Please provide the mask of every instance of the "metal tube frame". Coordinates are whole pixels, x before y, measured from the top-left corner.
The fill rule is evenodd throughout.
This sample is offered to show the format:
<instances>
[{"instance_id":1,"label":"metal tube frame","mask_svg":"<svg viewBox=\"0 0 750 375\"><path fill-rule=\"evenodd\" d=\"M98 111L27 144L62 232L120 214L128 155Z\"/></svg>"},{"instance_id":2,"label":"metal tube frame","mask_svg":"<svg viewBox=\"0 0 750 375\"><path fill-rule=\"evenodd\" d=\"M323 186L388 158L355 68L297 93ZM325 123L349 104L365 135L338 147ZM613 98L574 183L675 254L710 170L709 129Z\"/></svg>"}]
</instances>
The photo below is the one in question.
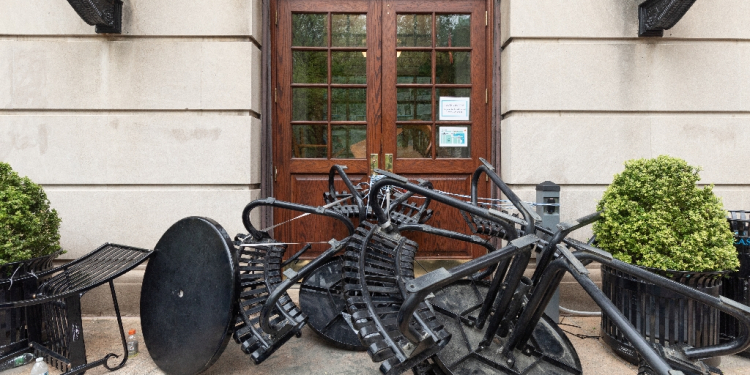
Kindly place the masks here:
<instances>
[{"instance_id":1,"label":"metal tube frame","mask_svg":"<svg viewBox=\"0 0 750 375\"><path fill-rule=\"evenodd\" d=\"M504 222L502 219L492 214L489 209L481 208L476 205L470 204L445 195L424 187L411 183L405 178L385 171L377 170L377 172L385 175L386 177L377 181L371 186L371 190L378 190L386 185L395 186L432 199L433 200L459 209L476 215L499 224ZM390 223L386 214L380 206L370 200L370 204L381 228L389 233L396 229L396 226ZM519 209L526 215L530 215L527 210L522 209L522 204ZM533 228L533 224L527 224L527 227ZM534 233L533 230L528 233ZM501 184L503 182L498 179ZM494 176L490 175L491 179Z\"/></svg>"},{"instance_id":2,"label":"metal tube frame","mask_svg":"<svg viewBox=\"0 0 750 375\"><path fill-rule=\"evenodd\" d=\"M409 224L403 224L399 226L399 232L416 231L436 235L479 245L487 249L488 253L495 251L496 249L492 244L480 237L475 235L471 236L461 233L443 229L424 224L417 224L411 223ZM470 277L474 280L480 280L486 277L494 271L494 265L483 271L480 271Z\"/></svg>"},{"instance_id":3,"label":"metal tube frame","mask_svg":"<svg viewBox=\"0 0 750 375\"><path fill-rule=\"evenodd\" d=\"M500 178L495 172L495 168L488 162L484 158L479 158L483 165L478 167L472 175L471 186L471 203L476 206L478 205L478 180L484 172L508 199L521 213L525 222L523 230L525 234L535 233L535 222L538 216L529 208L527 204L520 199ZM516 237L519 235L516 232ZM502 225L500 222L497 223Z\"/></svg>"},{"instance_id":4,"label":"metal tube frame","mask_svg":"<svg viewBox=\"0 0 750 375\"><path fill-rule=\"evenodd\" d=\"M549 257L544 272L537 275L528 305L522 312L503 352L513 362L511 351L517 348L524 348L541 316L555 288L560 282L566 271L570 272L576 280L600 307L605 311L652 368L659 374L675 374L670 365L649 344L588 276L583 264L595 261L621 271L629 273L644 280L715 308L736 318L741 324L740 335L731 342L700 348L687 348L683 352L688 359L693 360L736 353L750 347L750 308L723 297L717 298L705 294L686 286L613 258L610 254L594 247L571 240L564 241L566 235L599 219L600 213L594 213L578 220L576 224L561 224L560 228L546 245L543 254ZM486 266L491 262L499 262L526 251L530 253L531 248L544 241L535 236L528 235L512 242L506 247L449 270L439 269L412 281L405 286L409 294L398 314L398 322L401 333L415 344L419 339L409 329L410 320L419 303L431 293ZM562 241L578 250L574 255L561 246ZM561 255L559 259L552 261L556 246ZM488 328L490 339L496 331Z\"/></svg>"},{"instance_id":5,"label":"metal tube frame","mask_svg":"<svg viewBox=\"0 0 750 375\"><path fill-rule=\"evenodd\" d=\"M298 272L285 273L287 279L278 285L269 295L261 311L259 321L261 328L264 332L273 336L282 335L286 332L270 323L274 308L278 301L291 286L307 276L346 247L350 237L347 237L341 241L332 240L330 248L306 265ZM264 238L264 233L255 229L250 220L250 212L258 206L269 206L331 217L340 221L345 224L350 236L354 233L355 229L351 221L345 216L331 209L325 208L320 206L316 207L277 200L271 197L264 200L257 200L249 203L244 209L242 214L243 224L248 231L254 238L259 239ZM363 200L344 171L345 167L334 165L329 172L329 192L335 199L333 180L337 172L347 186L360 209L360 221L368 213L363 207ZM404 201L413 195L410 191L392 203L391 208ZM420 185L432 190L432 184L427 181L420 181ZM310 246L306 246L292 257L298 258ZM426 208L430 201L428 199L422 207L422 211ZM278 310L283 312L283 308Z\"/></svg>"},{"instance_id":6,"label":"metal tube frame","mask_svg":"<svg viewBox=\"0 0 750 375\"><path fill-rule=\"evenodd\" d=\"M507 246L475 259L470 262L454 267L449 270L442 268L438 269L406 283L406 290L410 293L402 305L397 315L397 320L400 332L408 339L414 343L418 343L420 339L409 330L410 321L419 304L430 294L454 282L492 265L522 253L530 254L535 247L539 239L534 235L527 235L510 242Z\"/></svg>"},{"instance_id":7,"label":"metal tube frame","mask_svg":"<svg viewBox=\"0 0 750 375\"><path fill-rule=\"evenodd\" d=\"M339 165L333 165L329 171L329 177L328 181L329 187L329 193L332 199L336 201L336 192L334 186L334 179L336 174L339 175L349 190L359 210L359 218L360 222L366 220L367 213L365 204L362 197L344 171L348 167Z\"/></svg>"},{"instance_id":8,"label":"metal tube frame","mask_svg":"<svg viewBox=\"0 0 750 375\"><path fill-rule=\"evenodd\" d=\"M245 206L242 213L242 220L244 226L255 239L260 239L264 237L263 232L255 229L251 222L250 217L251 211L257 207L264 206L269 206L312 214L331 217L340 221L346 226L350 235L354 233L355 228L351 221L345 216L329 208L325 208L321 206L312 206L277 200L272 197L265 199L252 201Z\"/></svg>"},{"instance_id":9,"label":"metal tube frame","mask_svg":"<svg viewBox=\"0 0 750 375\"><path fill-rule=\"evenodd\" d=\"M456 281L515 257L508 276L496 274L492 283L499 289L502 280L519 282L524 268L519 266L539 244L544 244L539 264L532 278L533 290L526 308L520 314L516 326L502 352L510 358L512 349L525 347L555 288L567 270L599 306L611 317L616 325L655 371L661 374L675 373L665 359L658 354L588 276L582 263L597 262L627 273L717 309L734 317L741 323L739 336L730 342L701 348L684 349L684 355L691 360L735 353L750 347L750 308L722 297L716 298L634 266L612 258L609 253L567 238L570 233L599 219L601 214L597 213L579 219L575 224L562 224L556 232L535 227L535 218L527 206L497 175L491 165L482 159L484 165L477 169L472 176L471 204L436 192L432 189L411 183L403 177L379 170L386 177L372 184L370 193L388 185L408 190L407 197L417 194L481 217L503 226L509 226L517 233L514 226L477 204L477 182L484 172L519 210L523 216L523 228L525 236L511 240L507 246L496 250L479 236L472 236L419 224L409 224L398 227L390 222L386 213L372 198L368 202L382 230L388 233L396 231L421 231L482 245L491 252L450 270L441 268L406 283L405 287L408 294L397 315L399 331L414 344L421 340L408 327L419 304L430 294ZM334 241L329 249L298 272L292 275L275 289L264 306L261 315L261 326L268 334L276 331L268 320L279 297L292 285L345 247L349 237L341 242ZM332 210L269 199L249 203L243 211L243 224L255 238L260 238L260 232L254 229L249 219L249 213L254 207L266 205L333 217L345 223L351 235L355 229L346 217ZM516 286L507 285L487 330L483 343L492 338L512 296ZM329 175L329 189L333 188L332 180L336 171L340 174L360 206L360 218L365 211L360 205L362 201L340 166L334 166ZM544 241L535 235L537 228L543 233L552 235L549 241ZM579 251L572 255L559 244L563 242ZM487 300L498 294L490 292ZM562 255L555 260L556 252Z\"/></svg>"},{"instance_id":10,"label":"metal tube frame","mask_svg":"<svg viewBox=\"0 0 750 375\"><path fill-rule=\"evenodd\" d=\"M534 218L528 208L518 197L494 172L494 168L485 161L485 165L479 167L472 176L472 203L467 203L424 188L414 184L402 177L385 171L377 171L387 177L378 181L371 186L371 193L387 185L395 186L476 215L501 225L508 224L488 209L480 208L477 203L477 186L479 178L483 173L487 174L500 189L519 210L524 218L524 230L528 233L535 233ZM503 285L505 292L498 302L498 311L505 311L511 302L512 297L532 252L519 251L518 256L513 252L514 258L511 267L511 275L505 279L506 266L502 267L504 271L496 273L482 308L482 318L479 322L482 326L487 317L504 278L507 285ZM484 268L493 269L501 260L506 265L511 256L497 256L497 261L483 262L493 252L468 263L480 267L468 267L471 271L468 275L462 265L449 271L441 270L452 275L445 279L451 282L479 271ZM404 316L409 316L416 310L418 302L407 300L399 313L399 323L402 333L412 341L416 343L420 340L408 330L410 318L405 320ZM398 229L390 222L384 211L370 200L370 204L381 228L387 232L392 232ZM490 328L499 326L501 315L492 319ZM508 232L512 236L518 233L514 226L510 225ZM443 284L439 283L434 290L439 289ZM429 274L418 279L426 278ZM428 296L429 292L423 295Z\"/></svg>"},{"instance_id":11,"label":"metal tube frame","mask_svg":"<svg viewBox=\"0 0 750 375\"><path fill-rule=\"evenodd\" d=\"M618 327L649 365L658 373L664 375L669 375L672 368L667 364L666 360L659 355L620 312L588 276L570 264L568 260L563 257L550 263L539 284L532 295L526 308L519 317L514 331L503 349L503 354L513 360L510 351L517 348L523 349L531 336L534 327L541 317L545 307L556 287L562 279L566 271L570 272L582 287L603 310L610 314Z\"/></svg>"},{"instance_id":12,"label":"metal tube frame","mask_svg":"<svg viewBox=\"0 0 750 375\"><path fill-rule=\"evenodd\" d=\"M527 307L520 315L516 325L517 329L512 334L504 350L504 355L510 355L511 350L524 348L550 299L554 290L559 284L566 270L570 273L604 312L608 314L624 335L654 369L661 374L668 374L671 368L664 359L650 345L588 276L588 272L583 265L595 262L603 264L717 309L734 317L741 323L740 334L734 341L700 348L686 348L683 353L687 359L692 360L732 354L743 350L750 346L750 308L723 297L717 298L635 266L615 259L609 253L589 245L570 240L565 242L578 251L572 254L560 245L556 244L562 255L559 259L547 263L543 273L537 279ZM599 219L600 215L596 213L578 220L577 228L562 224L563 228L557 233L574 230ZM552 239L546 248L553 254ZM557 234L553 237L559 243L561 239Z\"/></svg>"},{"instance_id":13,"label":"metal tube frame","mask_svg":"<svg viewBox=\"0 0 750 375\"><path fill-rule=\"evenodd\" d=\"M350 236L341 241L331 240L331 247L308 263L297 272L292 271L284 273L288 278L278 285L269 295L261 310L259 319L260 325L264 332L273 336L284 334L284 330L273 326L270 322L274 308L279 300L286 292L293 285L307 276L323 264L329 260L340 251L345 248L350 238Z\"/></svg>"},{"instance_id":14,"label":"metal tube frame","mask_svg":"<svg viewBox=\"0 0 750 375\"><path fill-rule=\"evenodd\" d=\"M501 225L508 225L488 209L480 208L477 203L477 184L480 176L485 172L522 214L525 221L524 228L525 233L535 233L534 218L530 210L520 199L497 175L491 165L483 160L485 165L478 167L472 177L472 203L470 204L421 187L410 182L403 177L382 171L386 178L380 180L371 186L371 192L379 190L382 186L391 185L428 197L445 204L477 215ZM506 279L505 274L508 270L507 263L503 263L501 268L502 272L497 272L494 277L482 306L477 324L482 327L489 315L499 291L504 291L497 304L497 311L505 311L510 304L513 294L530 259L531 254L522 253L514 258L510 266L511 274ZM387 232L396 230L380 207L376 205L370 203L381 227ZM490 323L490 328L498 329L501 317L493 317ZM507 232L511 238L515 238L519 232L511 225ZM488 267L487 275L493 271L498 263L492 263ZM484 343L488 343L492 337L485 337Z\"/></svg>"},{"instance_id":15,"label":"metal tube frame","mask_svg":"<svg viewBox=\"0 0 750 375\"><path fill-rule=\"evenodd\" d=\"M413 191L408 191L399 197L391 203L389 210L394 209L400 204L404 202L415 194ZM431 197L425 197L425 201L420 207L417 215L421 218L424 213L431 202ZM418 182L418 186L430 189L434 189L433 184L429 181L420 179Z\"/></svg>"},{"instance_id":16,"label":"metal tube frame","mask_svg":"<svg viewBox=\"0 0 750 375\"><path fill-rule=\"evenodd\" d=\"M261 328L265 333L276 336L286 333L283 328L274 327L270 322L273 310L278 301L291 286L309 274L344 248L350 237L348 237L341 242L334 240L330 242L332 246L297 272L289 273L286 280L279 284L269 295L261 311L259 321ZM351 221L345 216L333 210L319 206L315 207L283 201L270 197L263 200L255 200L246 205L242 214L242 218L244 226L254 238L259 240L268 234L255 229L250 220L250 213L254 209L263 205L331 217L340 221L346 226L350 236L356 231ZM302 253L299 252L293 256L299 257ZM284 309L280 308L278 310L283 313ZM310 248L306 245L303 250ZM339 169L343 174L343 169Z\"/></svg>"}]
</instances>

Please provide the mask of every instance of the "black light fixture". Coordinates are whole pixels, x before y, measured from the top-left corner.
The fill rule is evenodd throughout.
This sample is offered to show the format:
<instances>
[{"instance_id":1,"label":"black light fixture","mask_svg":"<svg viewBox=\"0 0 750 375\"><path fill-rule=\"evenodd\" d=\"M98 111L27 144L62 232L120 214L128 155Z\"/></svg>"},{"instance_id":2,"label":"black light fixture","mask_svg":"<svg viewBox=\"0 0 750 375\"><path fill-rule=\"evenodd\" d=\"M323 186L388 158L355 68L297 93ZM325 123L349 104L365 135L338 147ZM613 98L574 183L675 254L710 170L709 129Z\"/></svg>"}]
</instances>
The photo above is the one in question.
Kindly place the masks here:
<instances>
[{"instance_id":1,"label":"black light fixture","mask_svg":"<svg viewBox=\"0 0 750 375\"><path fill-rule=\"evenodd\" d=\"M96 26L95 33L117 34L121 34L122 18L122 12L123 2L120 0L67 0L78 14L87 24Z\"/></svg>"},{"instance_id":2,"label":"black light fixture","mask_svg":"<svg viewBox=\"0 0 750 375\"><path fill-rule=\"evenodd\" d=\"M696 0L647 0L639 5L639 37L663 37L663 31L671 28L683 17Z\"/></svg>"}]
</instances>

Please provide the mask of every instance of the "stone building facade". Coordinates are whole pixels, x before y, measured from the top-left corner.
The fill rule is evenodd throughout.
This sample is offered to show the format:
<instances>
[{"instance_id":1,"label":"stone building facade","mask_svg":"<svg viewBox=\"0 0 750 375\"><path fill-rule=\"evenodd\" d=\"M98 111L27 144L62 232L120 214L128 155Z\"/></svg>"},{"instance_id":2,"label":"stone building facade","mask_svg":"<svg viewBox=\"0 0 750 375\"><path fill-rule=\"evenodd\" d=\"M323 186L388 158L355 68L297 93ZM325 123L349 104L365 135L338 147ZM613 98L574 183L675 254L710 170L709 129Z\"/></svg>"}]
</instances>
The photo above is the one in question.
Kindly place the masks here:
<instances>
[{"instance_id":1,"label":"stone building facade","mask_svg":"<svg viewBox=\"0 0 750 375\"><path fill-rule=\"evenodd\" d=\"M271 142L261 141L264 115L262 61L270 49L263 24L265 0L126 0L121 35L96 35L64 0L4 0L0 2L0 159L44 186L51 201L62 217L62 244L71 260L107 241L151 248L171 223L191 214L211 217L224 225L230 234L243 231L239 213L247 202L261 196L261 187L273 178L271 169L264 166ZM589 214L608 183L628 159L669 154L703 167L703 183L714 183L727 208L750 209L750 178L745 177L743 144L750 144L750 2L739 0L698 1L684 18L661 38L638 38L637 0L489 0L495 31L492 138L494 158L504 180L528 200L534 200L534 185L547 179L562 185L562 220Z\"/></svg>"},{"instance_id":2,"label":"stone building facade","mask_svg":"<svg viewBox=\"0 0 750 375\"><path fill-rule=\"evenodd\" d=\"M240 213L246 203L259 196L260 177L261 83L261 1L224 1L131 0L124 2L122 35L97 35L64 0L10 0L0 2L0 158L20 173L42 184L62 219L61 234L66 259L79 257L104 242L122 243L152 249L159 237L174 222L189 215L205 215L223 223L231 234L241 230Z\"/></svg>"},{"instance_id":3,"label":"stone building facade","mask_svg":"<svg viewBox=\"0 0 750 375\"><path fill-rule=\"evenodd\" d=\"M742 171L742 145L750 141L750 54L750 3L735 0L697 1L675 27L666 31L663 38L638 38L637 0L617 1L580 0L566 1L510 1L500 3L501 31L500 105L502 117L497 134L503 179L528 191L525 198L533 199L533 185L546 179L561 184L562 217L575 218L592 211L606 186L622 168L625 160L668 154L702 167L702 183L712 184L728 209L750 209L749 180Z\"/></svg>"}]
</instances>

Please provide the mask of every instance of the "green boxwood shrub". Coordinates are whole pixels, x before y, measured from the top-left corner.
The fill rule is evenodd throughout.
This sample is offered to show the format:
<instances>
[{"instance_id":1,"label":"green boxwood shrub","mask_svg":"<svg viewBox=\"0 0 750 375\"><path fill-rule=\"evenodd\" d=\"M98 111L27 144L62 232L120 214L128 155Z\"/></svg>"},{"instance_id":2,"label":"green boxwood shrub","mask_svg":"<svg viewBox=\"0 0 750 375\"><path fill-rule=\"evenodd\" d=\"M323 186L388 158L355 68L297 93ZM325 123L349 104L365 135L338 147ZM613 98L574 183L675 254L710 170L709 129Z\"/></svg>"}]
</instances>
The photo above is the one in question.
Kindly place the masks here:
<instances>
[{"instance_id":1,"label":"green boxwood shrub","mask_svg":"<svg viewBox=\"0 0 750 375\"><path fill-rule=\"evenodd\" d=\"M695 185L700 178L698 173L700 169L689 165L684 160L663 155L653 159L639 159L626 162L624 171L616 176L597 206L597 210L603 211L602 220L594 224L593 230L599 247L610 252L618 259L631 264L665 270L689 271L698 272L736 270L739 266L736 249L733 245L733 235L728 225L724 208L719 198L714 195L712 185L700 189Z\"/></svg>"},{"instance_id":2,"label":"green boxwood shrub","mask_svg":"<svg viewBox=\"0 0 750 375\"><path fill-rule=\"evenodd\" d=\"M48 199L41 186L35 184L26 177L21 177L6 163L0 162L0 263L4 263L25 260L50 254L60 250L59 239L60 239L59 230L60 220L56 211L50 208Z\"/></svg>"}]
</instances>

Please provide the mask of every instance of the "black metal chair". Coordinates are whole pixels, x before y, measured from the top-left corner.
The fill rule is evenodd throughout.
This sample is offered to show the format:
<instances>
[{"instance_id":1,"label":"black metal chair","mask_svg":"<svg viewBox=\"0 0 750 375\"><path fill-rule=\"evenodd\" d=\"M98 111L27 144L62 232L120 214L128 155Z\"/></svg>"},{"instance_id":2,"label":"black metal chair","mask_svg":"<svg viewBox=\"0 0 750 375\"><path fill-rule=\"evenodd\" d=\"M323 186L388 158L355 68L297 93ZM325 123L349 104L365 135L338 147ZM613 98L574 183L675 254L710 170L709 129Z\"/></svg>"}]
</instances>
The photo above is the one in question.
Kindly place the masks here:
<instances>
[{"instance_id":1,"label":"black metal chair","mask_svg":"<svg viewBox=\"0 0 750 375\"><path fill-rule=\"evenodd\" d=\"M152 255L152 251L128 246L106 243L90 253L69 263L46 271L37 275L28 275L18 278L12 278L0 283L0 288L9 288L12 283L24 283L24 293L23 300L0 303L0 310L25 308L28 315L27 323L28 346L0 358L1 362L25 352L34 352L36 356L44 357L46 362L68 375L81 373L94 367L103 366L111 371L121 368L127 360L127 346L113 280L139 265ZM81 315L81 297L90 290L105 283L109 284L123 347L122 360L113 368L106 362L111 358L120 358L118 354L110 353L102 358L89 363L87 361Z\"/></svg>"}]
</instances>

